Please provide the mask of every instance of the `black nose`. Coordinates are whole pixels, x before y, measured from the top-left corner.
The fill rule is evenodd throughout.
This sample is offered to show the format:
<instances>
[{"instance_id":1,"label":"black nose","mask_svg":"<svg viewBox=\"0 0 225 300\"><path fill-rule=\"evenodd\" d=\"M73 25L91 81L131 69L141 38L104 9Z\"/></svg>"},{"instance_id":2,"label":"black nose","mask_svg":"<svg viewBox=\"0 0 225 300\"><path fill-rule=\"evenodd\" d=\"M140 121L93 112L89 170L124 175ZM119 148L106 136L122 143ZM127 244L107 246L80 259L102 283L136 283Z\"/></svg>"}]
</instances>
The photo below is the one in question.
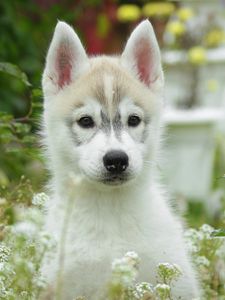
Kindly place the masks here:
<instances>
[{"instance_id":1,"label":"black nose","mask_svg":"<svg viewBox=\"0 0 225 300\"><path fill-rule=\"evenodd\" d=\"M117 174L122 172L125 171L128 166L128 156L125 152L117 150L112 150L105 154L103 158L103 162L106 169L111 173Z\"/></svg>"}]
</instances>

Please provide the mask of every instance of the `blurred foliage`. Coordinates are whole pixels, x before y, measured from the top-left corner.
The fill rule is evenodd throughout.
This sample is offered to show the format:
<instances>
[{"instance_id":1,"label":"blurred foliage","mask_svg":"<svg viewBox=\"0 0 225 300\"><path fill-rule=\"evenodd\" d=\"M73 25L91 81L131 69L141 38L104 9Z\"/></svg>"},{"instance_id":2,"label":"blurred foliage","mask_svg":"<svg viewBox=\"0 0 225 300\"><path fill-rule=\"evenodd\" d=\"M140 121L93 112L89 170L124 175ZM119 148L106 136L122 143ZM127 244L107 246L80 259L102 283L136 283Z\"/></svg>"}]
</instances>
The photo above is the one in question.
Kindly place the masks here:
<instances>
[{"instance_id":1,"label":"blurred foliage","mask_svg":"<svg viewBox=\"0 0 225 300\"><path fill-rule=\"evenodd\" d=\"M45 279L41 274L41 267L44 257L47 258L54 249L54 244L49 235L46 234L43 227L44 222L43 213L43 208L40 204L40 200L44 200L47 196L43 194L36 194L33 198L32 205L28 208L17 207L17 220L8 226L1 227L0 230L1 235L0 250L0 262L1 266L0 271L0 299L11 300L23 299L26 300L39 299L40 292L46 285Z\"/></svg>"},{"instance_id":2,"label":"blurred foliage","mask_svg":"<svg viewBox=\"0 0 225 300\"><path fill-rule=\"evenodd\" d=\"M37 133L36 135L37 124L42 106L40 101L41 93L40 89L33 89L26 76L18 67L10 63L0 63L1 72L10 75L10 81L14 79L23 84L27 95L29 98L29 110L25 116L18 118L14 117L12 114L4 112L0 112L0 150L1 154L0 159L0 197L5 197L5 191L12 190L11 195L7 194L7 198L10 202L14 199L22 199L15 191L19 190L15 187L19 184L25 186L23 177L25 174L32 182L34 187L38 188L39 183L42 181L40 176L43 176L43 168L37 140ZM28 199L30 199L30 193L27 193L27 189L24 189L24 196Z\"/></svg>"},{"instance_id":3,"label":"blurred foliage","mask_svg":"<svg viewBox=\"0 0 225 300\"><path fill-rule=\"evenodd\" d=\"M27 0L21 1L11 0L13 1L0 1L0 8L1 13L0 24L0 33L1 37L0 44L0 57L1 61L7 61L19 66L28 76L35 87L40 87L41 73L44 63L44 59L48 43L58 19L64 19L71 23L74 19L76 14L76 10L70 10L67 5L60 5L60 2L54 4L54 1L31 1ZM0 111L4 111L15 114L19 116L23 115L29 108L30 99L26 87L21 80L10 78L8 72L0 73ZM67 1L69 4L73 1Z\"/></svg>"},{"instance_id":4,"label":"blurred foliage","mask_svg":"<svg viewBox=\"0 0 225 300\"><path fill-rule=\"evenodd\" d=\"M185 235L187 244L189 250L192 255L193 261L200 275L203 290L203 294L202 299L224 299L225 293L225 288L224 283L225 275L224 271L225 271L224 238L224 230L216 230L208 224L203 224L198 230L194 229L190 229L186 231Z\"/></svg>"},{"instance_id":5,"label":"blurred foliage","mask_svg":"<svg viewBox=\"0 0 225 300\"><path fill-rule=\"evenodd\" d=\"M164 43L166 48L179 49L192 49L192 47L216 48L222 46L225 42L225 38L224 23L223 19L219 16L217 11L210 10L206 11L199 9L194 10L190 7L181 5L181 7L179 7L170 15L170 19L165 28ZM198 27L198 31L194 30Z\"/></svg>"},{"instance_id":6,"label":"blurred foliage","mask_svg":"<svg viewBox=\"0 0 225 300\"><path fill-rule=\"evenodd\" d=\"M216 146L214 160L214 171L213 169L211 188L212 194L209 200L208 198L207 200L209 204L210 202L211 208L206 206L204 202L199 202L195 199L189 200L185 214L185 218L190 226L197 228L201 226L201 224L207 223L218 228L225 228L225 175L225 143L224 134L218 133L216 137ZM213 209L215 205L216 209Z\"/></svg>"},{"instance_id":7,"label":"blurred foliage","mask_svg":"<svg viewBox=\"0 0 225 300\"><path fill-rule=\"evenodd\" d=\"M3 185L0 186L0 223L2 226L15 224L14 223L17 221L16 206L22 203L27 206L31 206L31 200L34 194L33 186L32 185L30 179L25 178L25 176L21 176L21 178L18 184L16 184L16 179L13 184L13 189L11 186L7 187Z\"/></svg>"},{"instance_id":8,"label":"blurred foliage","mask_svg":"<svg viewBox=\"0 0 225 300\"><path fill-rule=\"evenodd\" d=\"M101 8L105 5L103 1L99 0L90 0L86 1L72 0L34 0L36 1L24 0L20 1L14 0L9 1L0 1L0 33L1 37L0 42L0 61L9 62L17 66L27 74L34 87L40 88L42 71L44 66L45 55L56 24L59 19L67 22L72 25L78 24L81 18L89 18L85 14L88 9ZM9 77L8 71L3 73L0 65L0 111L5 111L17 116L23 116L29 109L30 98L25 85L18 79ZM99 10L99 18L96 19L96 25L100 26L99 32L102 32L106 23L105 19L106 15L102 14L100 9ZM83 26L77 26L79 35L82 39L83 30L78 30Z\"/></svg>"}]
</instances>

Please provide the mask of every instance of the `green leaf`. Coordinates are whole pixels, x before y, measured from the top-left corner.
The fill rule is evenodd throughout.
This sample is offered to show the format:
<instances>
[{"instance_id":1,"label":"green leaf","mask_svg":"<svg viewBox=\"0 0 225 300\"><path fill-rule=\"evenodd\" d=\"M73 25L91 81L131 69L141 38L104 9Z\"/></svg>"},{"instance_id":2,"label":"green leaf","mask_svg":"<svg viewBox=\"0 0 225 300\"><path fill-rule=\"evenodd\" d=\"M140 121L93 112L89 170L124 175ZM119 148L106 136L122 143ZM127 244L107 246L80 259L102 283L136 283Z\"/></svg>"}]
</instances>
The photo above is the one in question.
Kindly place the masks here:
<instances>
[{"instance_id":1,"label":"green leaf","mask_svg":"<svg viewBox=\"0 0 225 300\"><path fill-rule=\"evenodd\" d=\"M5 122L10 122L13 118L13 116L4 112L0 111L0 123Z\"/></svg>"},{"instance_id":2,"label":"green leaf","mask_svg":"<svg viewBox=\"0 0 225 300\"><path fill-rule=\"evenodd\" d=\"M26 134L30 132L30 126L27 124L18 123L14 123L14 127L17 133Z\"/></svg>"},{"instance_id":3,"label":"green leaf","mask_svg":"<svg viewBox=\"0 0 225 300\"><path fill-rule=\"evenodd\" d=\"M4 214L4 215L6 219L8 224L11 225L15 223L15 211L13 207L9 207L5 209Z\"/></svg>"},{"instance_id":4,"label":"green leaf","mask_svg":"<svg viewBox=\"0 0 225 300\"><path fill-rule=\"evenodd\" d=\"M35 97L42 97L43 96L42 91L41 89L36 89L38 88L32 90L32 96Z\"/></svg>"},{"instance_id":5,"label":"green leaf","mask_svg":"<svg viewBox=\"0 0 225 300\"><path fill-rule=\"evenodd\" d=\"M37 141L36 136L28 135L25 136L20 140L24 143L30 143L28 144L32 143L35 143Z\"/></svg>"},{"instance_id":6,"label":"green leaf","mask_svg":"<svg viewBox=\"0 0 225 300\"><path fill-rule=\"evenodd\" d=\"M22 81L26 86L31 86L30 82L29 82L26 74L19 69L19 67L10 63L4 62L0 62L0 71L6 73L15 77Z\"/></svg>"},{"instance_id":7,"label":"green leaf","mask_svg":"<svg viewBox=\"0 0 225 300\"><path fill-rule=\"evenodd\" d=\"M214 230L211 235L213 237L225 237L225 229L216 229L218 230Z\"/></svg>"}]
</instances>

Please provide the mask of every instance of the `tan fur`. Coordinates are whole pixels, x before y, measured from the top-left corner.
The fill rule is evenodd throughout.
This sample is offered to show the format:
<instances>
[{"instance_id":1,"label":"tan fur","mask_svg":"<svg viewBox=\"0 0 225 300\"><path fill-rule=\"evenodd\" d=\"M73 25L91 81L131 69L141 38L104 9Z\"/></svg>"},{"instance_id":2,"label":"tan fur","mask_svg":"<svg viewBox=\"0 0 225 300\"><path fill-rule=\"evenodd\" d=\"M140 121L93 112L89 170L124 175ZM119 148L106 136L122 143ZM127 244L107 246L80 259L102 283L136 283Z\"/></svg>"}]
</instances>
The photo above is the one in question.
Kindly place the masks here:
<instances>
[{"instance_id":1,"label":"tan fur","mask_svg":"<svg viewBox=\"0 0 225 300\"><path fill-rule=\"evenodd\" d=\"M111 116L110 110L114 111L120 101L124 95L129 96L133 99L134 103L138 105L149 114L156 114L158 109L160 109L161 103L157 101L156 94L151 92L144 84L138 81L123 68L120 67L118 58L104 57L99 57L90 59L91 66L90 70L69 86L64 87L67 91L67 98L63 100L63 91L61 91L55 96L53 114L60 116L65 117L74 109L83 105L88 97L93 98L93 96L105 107ZM105 76L109 76L112 78L113 94L109 97L105 95L105 90L103 85ZM146 103L146 98L150 100Z\"/></svg>"}]
</instances>

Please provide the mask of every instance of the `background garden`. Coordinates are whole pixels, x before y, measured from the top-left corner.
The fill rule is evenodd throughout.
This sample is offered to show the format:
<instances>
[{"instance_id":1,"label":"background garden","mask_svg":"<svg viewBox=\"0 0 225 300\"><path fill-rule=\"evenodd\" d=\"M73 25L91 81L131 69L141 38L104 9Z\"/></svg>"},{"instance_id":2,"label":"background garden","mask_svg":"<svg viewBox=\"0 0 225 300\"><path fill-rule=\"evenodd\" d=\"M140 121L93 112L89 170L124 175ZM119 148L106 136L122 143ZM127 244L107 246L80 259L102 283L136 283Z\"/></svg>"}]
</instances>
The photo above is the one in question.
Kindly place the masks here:
<instances>
[{"instance_id":1,"label":"background garden","mask_svg":"<svg viewBox=\"0 0 225 300\"><path fill-rule=\"evenodd\" d=\"M39 270L43 254L54 246L42 230L42 215L43 203L47 197L44 193L49 174L45 168L44 159L41 152L39 133L42 108L41 76L45 61L45 57L57 20L64 20L75 28L82 40L89 54L93 55L101 53L111 54L120 53L131 30L141 19L148 18L153 23L162 52L162 57L166 79L165 100L166 104L165 123L165 136L163 158L158 167L163 182L167 184L177 210L185 219L189 227L197 228L187 232L187 236L194 260L201 273L205 291L205 299L225 299L225 249L223 242L225 223L225 1L149 1L89 0L85 1L73 0L26 0L20 1L0 1L0 299L36 299L44 284L44 279L39 276ZM122 283L123 275L114 270L119 278L117 288L113 288L112 299L132 299L130 295L123 298L116 293L126 289ZM144 292L133 299L170 299L168 294L158 294L149 298L144 298ZM130 281L135 275L131 268ZM148 289L142 286L143 291Z\"/></svg>"}]
</instances>

